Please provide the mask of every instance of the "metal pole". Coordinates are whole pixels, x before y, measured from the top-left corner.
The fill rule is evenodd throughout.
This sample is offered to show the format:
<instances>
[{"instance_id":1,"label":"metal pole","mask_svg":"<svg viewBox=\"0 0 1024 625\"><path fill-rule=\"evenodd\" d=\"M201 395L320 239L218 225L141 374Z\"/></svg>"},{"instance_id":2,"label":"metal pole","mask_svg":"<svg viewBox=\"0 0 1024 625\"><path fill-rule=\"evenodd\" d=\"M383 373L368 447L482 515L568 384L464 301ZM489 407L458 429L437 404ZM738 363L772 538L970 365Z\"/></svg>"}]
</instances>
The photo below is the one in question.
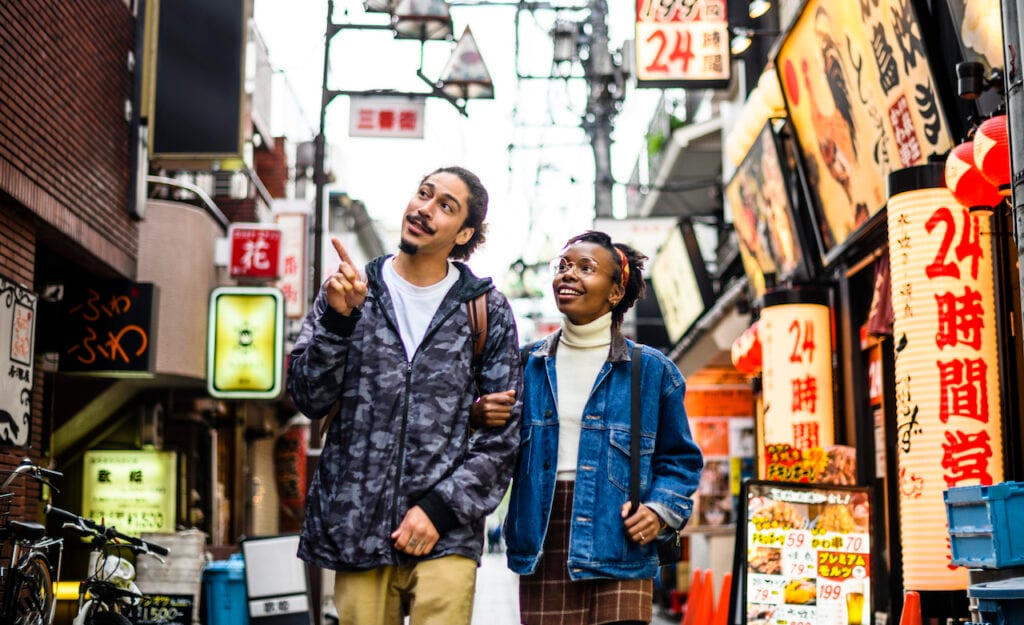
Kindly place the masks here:
<instances>
[{"instance_id":1,"label":"metal pole","mask_svg":"<svg viewBox=\"0 0 1024 625\"><path fill-rule=\"evenodd\" d=\"M327 174L325 170L326 150L325 139L326 109L330 99L328 88L329 54L332 37L336 31L333 27L333 0L328 0L324 42L324 49L318 133L314 140L314 180L315 188L313 242L314 249L312 275L309 280L310 308L317 295L323 270L323 249L322 241L324 230L324 208L325 188L327 181Z\"/></svg>"},{"instance_id":2,"label":"metal pole","mask_svg":"<svg viewBox=\"0 0 1024 625\"><path fill-rule=\"evenodd\" d=\"M607 0L589 0L591 34L589 44L589 57L583 67L589 87L586 117L583 124L591 139L595 163L595 217L610 217L612 213L611 131L614 108L608 84L613 81L615 69L609 50L608 33L606 20L607 12Z\"/></svg>"},{"instance_id":3,"label":"metal pole","mask_svg":"<svg viewBox=\"0 0 1024 625\"><path fill-rule=\"evenodd\" d=\"M1010 200L1013 207L1018 263L1024 261L1024 142L1018 138L1024 136L1024 74L1022 74L1021 58L1022 34L1024 30L1024 15L1018 6L1018 0L1001 0L1003 29L1004 65L1009 141L1011 162L1011 177L1012 195ZM1022 310L1024 308L1024 276L1018 268L1018 279L1021 283Z\"/></svg>"}]
</instances>

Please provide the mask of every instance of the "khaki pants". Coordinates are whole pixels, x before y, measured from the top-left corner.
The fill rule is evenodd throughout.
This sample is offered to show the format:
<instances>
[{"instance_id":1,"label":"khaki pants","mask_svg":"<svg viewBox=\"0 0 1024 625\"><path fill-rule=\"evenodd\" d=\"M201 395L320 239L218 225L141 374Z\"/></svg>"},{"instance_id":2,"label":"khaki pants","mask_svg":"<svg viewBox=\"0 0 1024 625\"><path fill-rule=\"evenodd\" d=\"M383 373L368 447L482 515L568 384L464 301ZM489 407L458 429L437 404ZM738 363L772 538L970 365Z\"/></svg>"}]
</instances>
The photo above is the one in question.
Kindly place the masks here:
<instances>
[{"instance_id":1,"label":"khaki pants","mask_svg":"<svg viewBox=\"0 0 1024 625\"><path fill-rule=\"evenodd\" d=\"M402 610L403 599L407 600L409 612L409 625L470 625L475 587L477 564L473 559L452 555L400 566L384 566L366 571L335 573L334 597L339 617L339 625L400 625L404 614Z\"/></svg>"}]
</instances>

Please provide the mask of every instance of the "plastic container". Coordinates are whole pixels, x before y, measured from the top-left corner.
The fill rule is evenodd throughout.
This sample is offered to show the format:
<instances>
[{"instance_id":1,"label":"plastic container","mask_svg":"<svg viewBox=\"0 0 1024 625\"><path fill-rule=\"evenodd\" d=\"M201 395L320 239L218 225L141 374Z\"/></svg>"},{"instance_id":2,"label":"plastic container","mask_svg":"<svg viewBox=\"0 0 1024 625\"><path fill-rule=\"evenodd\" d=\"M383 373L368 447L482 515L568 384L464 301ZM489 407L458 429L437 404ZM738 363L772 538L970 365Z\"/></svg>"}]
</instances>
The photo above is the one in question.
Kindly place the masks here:
<instances>
[{"instance_id":1,"label":"plastic container","mask_svg":"<svg viewBox=\"0 0 1024 625\"><path fill-rule=\"evenodd\" d=\"M967 486L951 488L944 492L952 555L952 563L969 568L998 568L1024 565L1024 533L1018 530L1024 523L1024 482L1004 482L990 486Z\"/></svg>"},{"instance_id":2,"label":"plastic container","mask_svg":"<svg viewBox=\"0 0 1024 625\"><path fill-rule=\"evenodd\" d=\"M203 572L203 600L206 617L203 622L209 625L249 625L244 559L241 554L233 554L229 559L209 562Z\"/></svg>"},{"instance_id":3,"label":"plastic container","mask_svg":"<svg viewBox=\"0 0 1024 625\"><path fill-rule=\"evenodd\" d=\"M972 605L972 618L977 622L993 625L1016 625L1024 622L1024 577L1017 577L998 581L973 584L968 587L968 595ZM977 615L973 613L976 609Z\"/></svg>"}]
</instances>

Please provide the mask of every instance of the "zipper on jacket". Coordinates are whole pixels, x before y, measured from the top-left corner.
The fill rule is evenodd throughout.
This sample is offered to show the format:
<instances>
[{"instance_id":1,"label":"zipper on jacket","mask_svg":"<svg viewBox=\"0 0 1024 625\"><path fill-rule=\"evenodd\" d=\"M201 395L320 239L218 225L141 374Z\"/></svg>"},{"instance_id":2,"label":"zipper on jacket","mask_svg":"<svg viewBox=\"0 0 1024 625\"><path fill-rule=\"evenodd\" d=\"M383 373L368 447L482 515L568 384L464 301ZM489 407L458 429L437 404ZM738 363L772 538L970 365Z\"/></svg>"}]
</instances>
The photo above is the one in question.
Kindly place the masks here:
<instances>
[{"instance_id":1,"label":"zipper on jacket","mask_svg":"<svg viewBox=\"0 0 1024 625\"><path fill-rule=\"evenodd\" d=\"M393 485L393 499L392 503L393 517L393 527L397 528L401 521L398 517L399 490L402 476L404 472L405 441L409 412L409 389L411 381L412 367L412 361L407 362L405 378L405 390L403 400L403 409L399 437L399 443L397 469Z\"/></svg>"}]
</instances>

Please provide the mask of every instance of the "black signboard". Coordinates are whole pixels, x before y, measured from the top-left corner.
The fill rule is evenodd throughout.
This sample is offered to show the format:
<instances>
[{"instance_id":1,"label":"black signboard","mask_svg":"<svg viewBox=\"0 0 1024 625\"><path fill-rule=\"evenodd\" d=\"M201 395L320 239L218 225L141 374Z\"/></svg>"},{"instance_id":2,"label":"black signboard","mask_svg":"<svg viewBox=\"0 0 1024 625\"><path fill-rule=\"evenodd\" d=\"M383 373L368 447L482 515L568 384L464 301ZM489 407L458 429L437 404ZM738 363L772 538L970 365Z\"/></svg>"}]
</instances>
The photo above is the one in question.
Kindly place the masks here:
<instances>
[{"instance_id":1,"label":"black signboard","mask_svg":"<svg viewBox=\"0 0 1024 625\"><path fill-rule=\"evenodd\" d=\"M108 282L91 282L65 288L60 325L62 338L59 364L60 372L77 373L136 375L152 373L155 365L157 290L153 283Z\"/></svg>"}]
</instances>

